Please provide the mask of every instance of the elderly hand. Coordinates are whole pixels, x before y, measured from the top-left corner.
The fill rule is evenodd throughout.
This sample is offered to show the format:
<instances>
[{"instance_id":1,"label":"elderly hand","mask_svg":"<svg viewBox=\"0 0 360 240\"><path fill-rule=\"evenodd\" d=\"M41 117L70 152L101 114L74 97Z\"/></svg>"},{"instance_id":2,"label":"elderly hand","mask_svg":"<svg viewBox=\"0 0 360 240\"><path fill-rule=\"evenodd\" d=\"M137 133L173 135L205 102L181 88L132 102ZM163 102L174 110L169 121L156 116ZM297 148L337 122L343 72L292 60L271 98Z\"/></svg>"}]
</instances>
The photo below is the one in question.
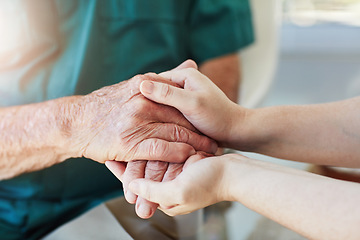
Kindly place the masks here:
<instances>
[{"instance_id":1,"label":"elderly hand","mask_svg":"<svg viewBox=\"0 0 360 240\"><path fill-rule=\"evenodd\" d=\"M193 126L175 108L157 104L143 97L139 91L140 83L145 80L164 81L155 74L138 75L127 81L100 89L88 95L81 97L81 102L70 104L64 111L69 111L68 118L64 120L65 129L71 136L72 147L75 147L79 155L89 158L102 163L108 160L124 161L141 160L158 160L170 162L182 162L199 150L214 153L218 147L214 141L197 133Z\"/></svg>"}]
</instances>

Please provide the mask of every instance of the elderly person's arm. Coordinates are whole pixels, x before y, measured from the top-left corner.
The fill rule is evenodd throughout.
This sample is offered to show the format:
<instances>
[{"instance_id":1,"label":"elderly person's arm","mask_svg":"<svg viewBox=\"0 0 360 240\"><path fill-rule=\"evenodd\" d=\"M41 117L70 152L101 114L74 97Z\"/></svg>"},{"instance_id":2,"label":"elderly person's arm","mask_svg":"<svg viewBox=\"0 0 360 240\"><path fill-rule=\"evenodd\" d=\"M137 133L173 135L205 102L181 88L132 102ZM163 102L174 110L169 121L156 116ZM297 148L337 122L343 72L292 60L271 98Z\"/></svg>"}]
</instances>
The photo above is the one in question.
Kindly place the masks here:
<instances>
[{"instance_id":1,"label":"elderly person's arm","mask_svg":"<svg viewBox=\"0 0 360 240\"><path fill-rule=\"evenodd\" d=\"M139 91L139 85L145 79L159 80L153 73L141 76L137 76L128 81L102 88L88 95L67 97L41 103L6 108L0 109L0 178L4 179L13 177L22 173L41 169L63 161L71 157L79 157L83 156L94 160L103 163L107 160L126 161L138 160L142 159L181 162L198 150L204 150L210 152L215 152L217 148L216 143L207 138L196 133L194 128L176 109L155 103L144 98Z\"/></svg>"}]
</instances>

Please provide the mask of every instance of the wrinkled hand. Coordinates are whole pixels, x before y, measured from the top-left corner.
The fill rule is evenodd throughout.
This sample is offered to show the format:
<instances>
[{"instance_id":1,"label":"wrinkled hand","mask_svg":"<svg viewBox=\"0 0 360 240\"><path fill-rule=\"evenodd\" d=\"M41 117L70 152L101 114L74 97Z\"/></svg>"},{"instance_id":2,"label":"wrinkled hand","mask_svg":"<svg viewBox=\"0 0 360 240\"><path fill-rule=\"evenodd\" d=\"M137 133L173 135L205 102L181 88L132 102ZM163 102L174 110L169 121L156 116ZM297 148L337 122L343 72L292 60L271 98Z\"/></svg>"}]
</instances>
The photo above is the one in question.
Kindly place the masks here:
<instances>
[{"instance_id":1,"label":"wrinkled hand","mask_svg":"<svg viewBox=\"0 0 360 240\"><path fill-rule=\"evenodd\" d=\"M70 117L64 121L71 123L68 127L72 137L73 146L79 149L79 155L89 158L102 163L108 160L112 160L128 162L134 160L158 160L170 162L182 162L197 151L215 152L217 148L216 143L210 139L197 133L195 129L183 116L179 111L173 108L155 103L145 98L140 94L139 89L141 82L145 80L160 81L166 81L154 74L138 75L127 81L100 89L88 95L82 97L78 104L73 104L69 107Z\"/></svg>"}]
</instances>

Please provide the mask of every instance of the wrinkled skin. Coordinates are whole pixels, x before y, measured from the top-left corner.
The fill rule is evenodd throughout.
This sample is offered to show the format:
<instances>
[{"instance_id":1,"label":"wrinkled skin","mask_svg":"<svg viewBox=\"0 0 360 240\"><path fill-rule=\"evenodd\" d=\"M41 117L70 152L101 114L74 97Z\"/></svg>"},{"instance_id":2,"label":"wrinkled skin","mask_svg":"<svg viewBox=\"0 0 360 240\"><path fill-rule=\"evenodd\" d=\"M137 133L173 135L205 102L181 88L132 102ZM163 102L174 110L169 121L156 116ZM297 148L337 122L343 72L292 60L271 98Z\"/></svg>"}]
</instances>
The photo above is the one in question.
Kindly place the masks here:
<instances>
[{"instance_id":1,"label":"wrinkled skin","mask_svg":"<svg viewBox=\"0 0 360 240\"><path fill-rule=\"evenodd\" d=\"M114 160L124 162L128 162L123 183L125 197L131 203L137 203L137 212L143 218L151 217L158 205L137 197L126 189L128 184L131 180L145 177L152 180L170 179L178 175L181 163L197 151L202 151L213 153L217 150L217 144L209 138L199 134L195 128L187 121L179 111L174 108L163 105L157 104L147 99L140 93L139 88L142 81L148 80L168 82L154 74L137 75L127 81L100 89L84 97L83 101L79 108L76 108L78 119L75 126L70 126L76 131L73 135L81 147L81 155L102 163L108 160ZM143 160L155 160L156 162L148 162ZM168 169L168 162L172 162ZM158 160L167 162L159 162ZM138 209L146 209L140 211Z\"/></svg>"},{"instance_id":2,"label":"wrinkled skin","mask_svg":"<svg viewBox=\"0 0 360 240\"><path fill-rule=\"evenodd\" d=\"M129 203L136 204L136 211L139 216L143 218L148 218L152 216L159 204L152 203L142 198L139 198L131 192L127 190L130 182L135 179L142 178L150 179L156 181L169 181L175 178L182 170L183 164L176 161L160 162L162 161L131 161L127 163L114 162L109 161L105 164L123 183L125 197ZM180 129L180 131L175 130L173 134L172 141L188 142L197 151L204 151L210 153L215 153L217 149L217 145L213 141L203 137L199 137L190 132L185 129ZM161 115L161 116L166 115L169 117L169 110L174 116L178 116L179 112L173 110L176 109L163 109L163 105L155 105L151 111L149 109L148 114ZM192 130L196 131L190 123L181 116L169 120L175 123ZM160 79L159 76L152 74L147 74L140 82L149 78L154 78L158 81L169 83L175 86L177 85L164 79ZM187 61L173 70L188 68L197 68L196 63ZM178 150L174 148L169 152L184 160L183 155L186 159L190 156L194 154L191 150L187 157L186 154L180 155ZM140 93L139 90L140 83L138 83L133 91ZM161 154L162 149L158 148L155 153L157 154ZM177 129L177 124L173 127ZM148 158L144 158L142 159L152 160ZM174 131L174 130L168 129L168 131ZM160 157L156 160L162 160ZM163 128L165 126L160 124Z\"/></svg>"},{"instance_id":3,"label":"wrinkled skin","mask_svg":"<svg viewBox=\"0 0 360 240\"><path fill-rule=\"evenodd\" d=\"M216 151L217 147L216 143L210 139L197 133L195 129L183 116L179 111L174 108L163 105L157 104L147 99L140 94L139 87L140 83L146 79L151 79L155 81L166 81L154 74L138 75L127 81L100 89L84 97L79 105L72 104L72 111L77 111L75 124L71 126L73 142L80 146L81 151L80 155L94 160L103 163L107 160L112 160L128 162L135 160L158 160L178 163L182 162L199 150L208 152L212 152Z\"/></svg>"}]
</instances>

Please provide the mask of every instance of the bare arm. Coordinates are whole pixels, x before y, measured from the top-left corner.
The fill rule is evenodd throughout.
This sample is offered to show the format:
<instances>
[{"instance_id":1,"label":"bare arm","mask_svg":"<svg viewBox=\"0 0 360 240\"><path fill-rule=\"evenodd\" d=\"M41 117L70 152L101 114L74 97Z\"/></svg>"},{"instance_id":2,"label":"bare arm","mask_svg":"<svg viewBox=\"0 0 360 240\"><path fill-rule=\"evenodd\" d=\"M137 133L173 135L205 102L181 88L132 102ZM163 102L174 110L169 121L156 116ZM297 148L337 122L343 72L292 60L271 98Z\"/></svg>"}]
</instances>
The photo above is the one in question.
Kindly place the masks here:
<instances>
[{"instance_id":1,"label":"bare arm","mask_svg":"<svg viewBox=\"0 0 360 240\"><path fill-rule=\"evenodd\" d=\"M359 108L360 104L360 97L332 103L301 106L283 106L252 110L248 110L240 108L238 113L246 115L243 120L239 122L233 136L237 136L235 147L247 151L252 151L285 159L326 165L330 165L348 167L360 167L360 112Z\"/></svg>"},{"instance_id":2,"label":"bare arm","mask_svg":"<svg viewBox=\"0 0 360 240\"><path fill-rule=\"evenodd\" d=\"M0 109L0 179L9 178L26 171L35 171L47 167L65 160L70 157L78 157L77 153L73 147L68 142L66 124L63 124L64 114L65 114L63 106L74 103L76 97L70 97L59 100L50 101L42 103L12 107Z\"/></svg>"},{"instance_id":3,"label":"bare arm","mask_svg":"<svg viewBox=\"0 0 360 240\"><path fill-rule=\"evenodd\" d=\"M184 69L177 71L163 73L162 76L181 85L185 89L181 89L160 83L152 83L146 80L141 86L141 92L147 97L154 101L172 106L180 110L195 127L205 134L218 141L221 146L260 153L280 158L317 164L350 167L360 167L360 116L359 111L360 97L342 101L324 104L297 106L285 106L269 107L261 109L246 109L232 102L205 76L193 69ZM147 89L149 85L153 85L150 92Z\"/></svg>"},{"instance_id":4,"label":"bare arm","mask_svg":"<svg viewBox=\"0 0 360 240\"><path fill-rule=\"evenodd\" d=\"M226 172L229 173L228 182L232 197L229 198L238 201L253 210L310 239L360 239L360 231L358 227L360 223L360 210L359 206L360 196L360 188L359 184L328 178L302 171L255 160L251 159L242 159L242 157L234 155L231 163L226 166ZM239 173L232 169L241 169Z\"/></svg>"},{"instance_id":5,"label":"bare arm","mask_svg":"<svg viewBox=\"0 0 360 240\"><path fill-rule=\"evenodd\" d=\"M170 215L185 214L220 201L238 201L253 210L310 239L360 239L360 231L358 227L360 223L360 210L359 206L360 196L360 188L358 184L333 179L286 167L259 161L234 154L230 154L199 160L192 156L186 163L182 173L172 181L160 183L144 179L135 180L129 184L129 188L139 196L159 204L162 211Z\"/></svg>"},{"instance_id":6,"label":"bare arm","mask_svg":"<svg viewBox=\"0 0 360 240\"><path fill-rule=\"evenodd\" d=\"M107 160L127 161L147 159L178 162L182 162L189 156L200 150L214 152L218 149L216 143L209 139L196 133L194 128L177 110L148 101L139 93L139 85L145 79L162 80L153 74L135 76L130 80L102 88L87 95L63 98L41 103L0 109L0 128L1 132L0 141L0 179L9 178L25 172L37 170L47 167L71 157L79 157L83 156L94 160L103 163Z\"/></svg>"}]
</instances>

